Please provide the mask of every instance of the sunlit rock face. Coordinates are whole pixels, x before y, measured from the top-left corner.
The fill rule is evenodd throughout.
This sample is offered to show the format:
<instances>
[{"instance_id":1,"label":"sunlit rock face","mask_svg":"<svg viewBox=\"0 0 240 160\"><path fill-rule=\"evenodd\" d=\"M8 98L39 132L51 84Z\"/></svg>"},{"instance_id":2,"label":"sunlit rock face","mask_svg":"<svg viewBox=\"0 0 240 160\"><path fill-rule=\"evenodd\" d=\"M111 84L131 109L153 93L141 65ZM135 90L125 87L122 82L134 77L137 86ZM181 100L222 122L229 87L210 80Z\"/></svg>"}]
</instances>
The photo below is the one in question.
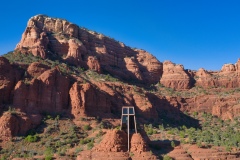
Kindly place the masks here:
<instances>
[{"instance_id":1,"label":"sunlit rock face","mask_svg":"<svg viewBox=\"0 0 240 160\"><path fill-rule=\"evenodd\" d=\"M29 53L43 58L52 57L60 57L70 64L94 70L98 72L104 71L126 80L137 81L142 83L153 84L158 82L162 74L162 63L157 60L156 58L146 51L134 49L126 46L122 43L98 33L81 28L74 24L62 19L54 18L42 15L38 15L31 18L28 22L26 29L23 34L21 40L17 46L16 50L23 53Z\"/></svg>"}]
</instances>

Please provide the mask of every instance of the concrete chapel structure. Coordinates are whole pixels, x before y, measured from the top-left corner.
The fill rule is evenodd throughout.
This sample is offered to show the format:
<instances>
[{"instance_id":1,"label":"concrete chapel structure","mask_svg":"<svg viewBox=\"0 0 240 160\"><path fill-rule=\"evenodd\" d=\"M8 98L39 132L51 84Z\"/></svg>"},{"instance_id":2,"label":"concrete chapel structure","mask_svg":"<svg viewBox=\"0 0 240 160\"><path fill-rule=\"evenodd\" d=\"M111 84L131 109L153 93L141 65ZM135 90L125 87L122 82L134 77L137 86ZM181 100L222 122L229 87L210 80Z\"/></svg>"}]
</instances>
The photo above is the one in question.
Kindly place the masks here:
<instances>
[{"instance_id":1,"label":"concrete chapel structure","mask_svg":"<svg viewBox=\"0 0 240 160\"><path fill-rule=\"evenodd\" d=\"M128 152L130 148L130 134L137 133L136 122L135 111L133 106L123 106L122 108L121 125L121 130L123 130L127 133L128 137Z\"/></svg>"}]
</instances>

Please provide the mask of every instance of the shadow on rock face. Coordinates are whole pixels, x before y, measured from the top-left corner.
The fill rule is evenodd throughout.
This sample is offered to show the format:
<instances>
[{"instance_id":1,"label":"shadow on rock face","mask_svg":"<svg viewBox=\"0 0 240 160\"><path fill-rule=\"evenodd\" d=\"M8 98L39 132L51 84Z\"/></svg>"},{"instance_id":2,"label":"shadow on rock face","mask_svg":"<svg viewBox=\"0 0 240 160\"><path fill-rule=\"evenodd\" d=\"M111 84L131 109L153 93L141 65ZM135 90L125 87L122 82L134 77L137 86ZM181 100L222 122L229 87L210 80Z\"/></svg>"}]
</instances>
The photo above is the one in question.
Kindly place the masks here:
<instances>
[{"instance_id":1,"label":"shadow on rock face","mask_svg":"<svg viewBox=\"0 0 240 160\"><path fill-rule=\"evenodd\" d=\"M192 127L196 128L200 128L199 120L193 118L187 115L181 111L181 104L178 102L183 100L182 99L178 100L174 98L170 98L168 99L165 97L161 97L161 98L151 93L147 94L147 95L151 103L154 107L156 110L158 114L158 118L157 123L162 124L165 126L169 125L171 127L179 128L183 126L183 125L187 127L188 128Z\"/></svg>"}]
</instances>

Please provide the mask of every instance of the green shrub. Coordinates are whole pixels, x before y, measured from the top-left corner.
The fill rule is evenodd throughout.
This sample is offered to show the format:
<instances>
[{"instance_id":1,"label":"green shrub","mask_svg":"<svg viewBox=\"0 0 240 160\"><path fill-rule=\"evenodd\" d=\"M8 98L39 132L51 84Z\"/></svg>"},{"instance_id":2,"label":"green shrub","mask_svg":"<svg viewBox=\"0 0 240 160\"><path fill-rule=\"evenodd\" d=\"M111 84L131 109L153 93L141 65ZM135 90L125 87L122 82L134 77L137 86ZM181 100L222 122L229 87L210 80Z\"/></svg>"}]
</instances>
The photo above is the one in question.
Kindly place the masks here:
<instances>
[{"instance_id":1,"label":"green shrub","mask_svg":"<svg viewBox=\"0 0 240 160\"><path fill-rule=\"evenodd\" d=\"M52 159L53 155L53 149L49 147L45 150L44 154L45 156L45 160L52 160L53 158Z\"/></svg>"},{"instance_id":2,"label":"green shrub","mask_svg":"<svg viewBox=\"0 0 240 160\"><path fill-rule=\"evenodd\" d=\"M75 151L76 155L77 154L82 151L84 150L81 148L76 148Z\"/></svg>"},{"instance_id":3,"label":"green shrub","mask_svg":"<svg viewBox=\"0 0 240 160\"><path fill-rule=\"evenodd\" d=\"M172 130L170 130L166 133L173 135L174 133L174 131Z\"/></svg>"},{"instance_id":4,"label":"green shrub","mask_svg":"<svg viewBox=\"0 0 240 160\"><path fill-rule=\"evenodd\" d=\"M194 111L196 112L193 112L193 115L194 117L198 115L198 112Z\"/></svg>"},{"instance_id":5,"label":"green shrub","mask_svg":"<svg viewBox=\"0 0 240 160\"><path fill-rule=\"evenodd\" d=\"M83 128L84 131L88 131L91 130L91 126L89 125L84 125Z\"/></svg>"},{"instance_id":6,"label":"green shrub","mask_svg":"<svg viewBox=\"0 0 240 160\"><path fill-rule=\"evenodd\" d=\"M172 160L172 158L167 155L166 154L163 158L163 160Z\"/></svg>"},{"instance_id":7,"label":"green shrub","mask_svg":"<svg viewBox=\"0 0 240 160\"><path fill-rule=\"evenodd\" d=\"M171 141L171 146L174 148L176 146L174 142L175 141Z\"/></svg>"},{"instance_id":8,"label":"green shrub","mask_svg":"<svg viewBox=\"0 0 240 160\"><path fill-rule=\"evenodd\" d=\"M152 135L153 133L153 129L151 128L149 128L147 132L147 135Z\"/></svg>"},{"instance_id":9,"label":"green shrub","mask_svg":"<svg viewBox=\"0 0 240 160\"><path fill-rule=\"evenodd\" d=\"M153 132L153 134L157 134L157 130L154 129Z\"/></svg>"},{"instance_id":10,"label":"green shrub","mask_svg":"<svg viewBox=\"0 0 240 160\"><path fill-rule=\"evenodd\" d=\"M100 130L96 136L96 137L100 137L104 134L102 130Z\"/></svg>"},{"instance_id":11,"label":"green shrub","mask_svg":"<svg viewBox=\"0 0 240 160\"><path fill-rule=\"evenodd\" d=\"M80 140L80 144L83 144L81 145L86 144L92 141L91 139L85 138L87 139L82 139Z\"/></svg>"},{"instance_id":12,"label":"green shrub","mask_svg":"<svg viewBox=\"0 0 240 160\"><path fill-rule=\"evenodd\" d=\"M121 128L121 126L117 126L116 128L115 126L115 129L120 130Z\"/></svg>"},{"instance_id":13,"label":"green shrub","mask_svg":"<svg viewBox=\"0 0 240 160\"><path fill-rule=\"evenodd\" d=\"M52 160L53 159L52 156L45 156L45 160Z\"/></svg>"},{"instance_id":14,"label":"green shrub","mask_svg":"<svg viewBox=\"0 0 240 160\"><path fill-rule=\"evenodd\" d=\"M133 157L134 155L134 153L132 152L130 152L130 157Z\"/></svg>"},{"instance_id":15,"label":"green shrub","mask_svg":"<svg viewBox=\"0 0 240 160\"><path fill-rule=\"evenodd\" d=\"M80 142L81 145L85 144L84 141L84 139L81 139Z\"/></svg>"},{"instance_id":16,"label":"green shrub","mask_svg":"<svg viewBox=\"0 0 240 160\"><path fill-rule=\"evenodd\" d=\"M144 129L147 134L148 135L152 135L154 132L152 125L153 124L148 124L150 125L144 125Z\"/></svg>"},{"instance_id":17,"label":"green shrub","mask_svg":"<svg viewBox=\"0 0 240 160\"><path fill-rule=\"evenodd\" d=\"M39 139L38 135L28 135L25 139L25 141L30 142L37 142Z\"/></svg>"},{"instance_id":18,"label":"green shrub","mask_svg":"<svg viewBox=\"0 0 240 160\"><path fill-rule=\"evenodd\" d=\"M51 115L47 115L46 118L48 119L52 119L52 116Z\"/></svg>"},{"instance_id":19,"label":"green shrub","mask_svg":"<svg viewBox=\"0 0 240 160\"><path fill-rule=\"evenodd\" d=\"M80 121L85 121L86 120L83 116L82 118L81 116Z\"/></svg>"},{"instance_id":20,"label":"green shrub","mask_svg":"<svg viewBox=\"0 0 240 160\"><path fill-rule=\"evenodd\" d=\"M163 131L164 129L164 125L162 124L163 125L159 125L159 129Z\"/></svg>"},{"instance_id":21,"label":"green shrub","mask_svg":"<svg viewBox=\"0 0 240 160\"><path fill-rule=\"evenodd\" d=\"M11 107L12 106L9 106L8 111L10 113L13 115L17 114L17 113L16 109Z\"/></svg>"},{"instance_id":22,"label":"green shrub","mask_svg":"<svg viewBox=\"0 0 240 160\"><path fill-rule=\"evenodd\" d=\"M94 145L93 140L91 142L87 144L87 148L88 150L92 149Z\"/></svg>"},{"instance_id":23,"label":"green shrub","mask_svg":"<svg viewBox=\"0 0 240 160\"><path fill-rule=\"evenodd\" d=\"M180 131L179 134L179 135L181 138L185 138L185 132L184 131Z\"/></svg>"}]
</instances>

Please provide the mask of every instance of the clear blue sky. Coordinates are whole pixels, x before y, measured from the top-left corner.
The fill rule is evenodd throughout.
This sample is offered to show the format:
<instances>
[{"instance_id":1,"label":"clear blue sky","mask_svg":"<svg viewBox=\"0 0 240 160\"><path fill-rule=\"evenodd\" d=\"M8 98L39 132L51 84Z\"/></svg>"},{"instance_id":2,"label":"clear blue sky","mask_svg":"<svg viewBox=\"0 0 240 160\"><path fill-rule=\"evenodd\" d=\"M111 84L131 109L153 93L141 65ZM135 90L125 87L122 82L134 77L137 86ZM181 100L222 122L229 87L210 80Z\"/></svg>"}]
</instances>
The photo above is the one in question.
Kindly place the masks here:
<instances>
[{"instance_id":1,"label":"clear blue sky","mask_svg":"<svg viewBox=\"0 0 240 160\"><path fill-rule=\"evenodd\" d=\"M0 14L0 54L13 50L20 39L29 18L38 14L45 14L49 16L63 18L84 27L104 34L123 42L129 46L144 49L154 55L162 62L165 60L170 60L178 64L183 64L186 69L193 69L197 70L202 67L209 70L220 70L223 63L235 63L240 56L240 0L123 0L119 1L107 0L70 0L66 1L56 0L15 0L1 1Z\"/></svg>"}]
</instances>

